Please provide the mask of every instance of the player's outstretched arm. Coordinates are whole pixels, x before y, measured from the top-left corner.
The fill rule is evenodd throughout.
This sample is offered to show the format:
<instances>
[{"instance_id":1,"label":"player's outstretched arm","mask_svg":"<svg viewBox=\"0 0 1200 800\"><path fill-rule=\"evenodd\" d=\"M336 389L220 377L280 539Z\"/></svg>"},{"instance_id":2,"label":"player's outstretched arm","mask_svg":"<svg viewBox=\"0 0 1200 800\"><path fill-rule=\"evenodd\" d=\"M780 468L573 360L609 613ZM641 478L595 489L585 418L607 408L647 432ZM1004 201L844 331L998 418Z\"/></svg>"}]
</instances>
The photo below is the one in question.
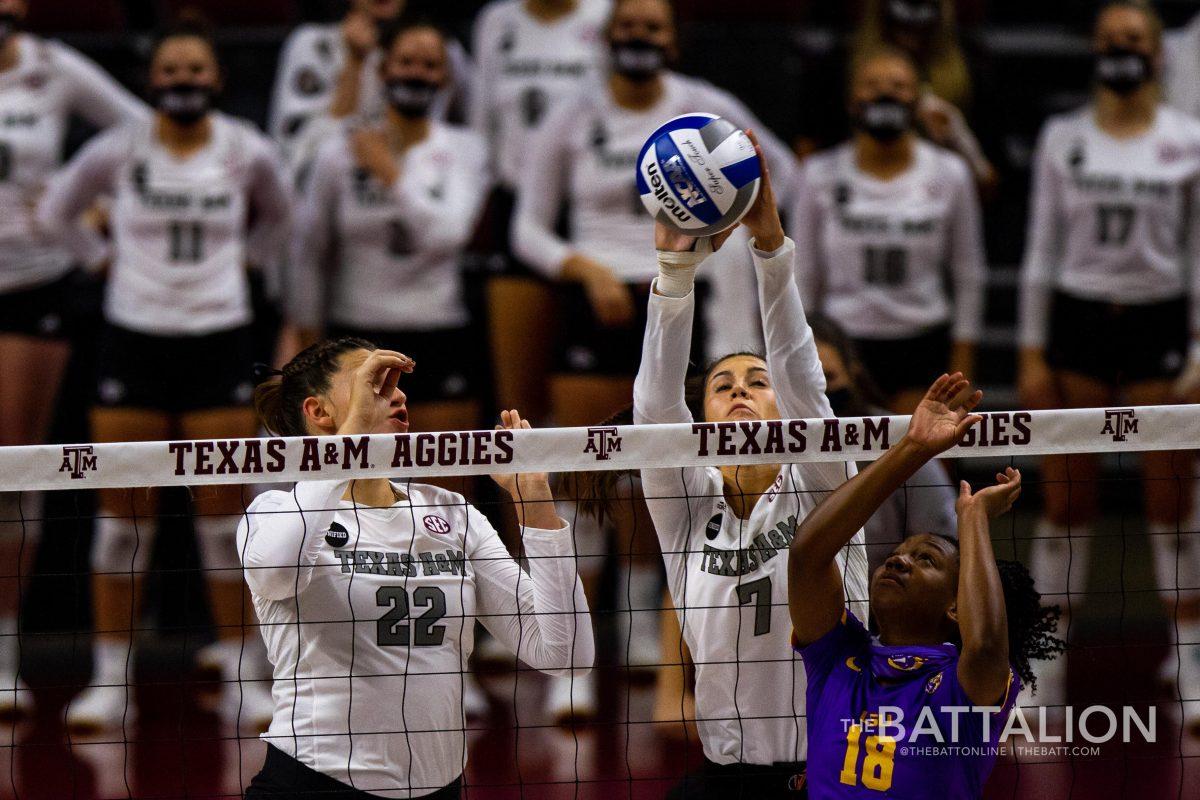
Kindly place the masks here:
<instances>
[{"instance_id":1,"label":"player's outstretched arm","mask_svg":"<svg viewBox=\"0 0 1200 800\"><path fill-rule=\"evenodd\" d=\"M814 642L835 626L842 615L843 593L840 573L834 561L839 552L886 500L926 462L953 446L980 417L971 413L983 396L959 373L941 376L931 387L912 416L908 431L896 446L831 493L804 519L790 547L789 564L789 605L796 643L801 647Z\"/></svg>"},{"instance_id":2,"label":"player's outstretched arm","mask_svg":"<svg viewBox=\"0 0 1200 800\"><path fill-rule=\"evenodd\" d=\"M960 551L959 584L956 604L957 618L963 646L957 669L960 683L973 703L983 706L1002 702L1009 680L1008 628L1003 589L990 538L990 520L1010 509L1021 492L1021 473L1010 467L996 476L996 484L973 493L969 484L963 480L956 505Z\"/></svg>"}]
</instances>

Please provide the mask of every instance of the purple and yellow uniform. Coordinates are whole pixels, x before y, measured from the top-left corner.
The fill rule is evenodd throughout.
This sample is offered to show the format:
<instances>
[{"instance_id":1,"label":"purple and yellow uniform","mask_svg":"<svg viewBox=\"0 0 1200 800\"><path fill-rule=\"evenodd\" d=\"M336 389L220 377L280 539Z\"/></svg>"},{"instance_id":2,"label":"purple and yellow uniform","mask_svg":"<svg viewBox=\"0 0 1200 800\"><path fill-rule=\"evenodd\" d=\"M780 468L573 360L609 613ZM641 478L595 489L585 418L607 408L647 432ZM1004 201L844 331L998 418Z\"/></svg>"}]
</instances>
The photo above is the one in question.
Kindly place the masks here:
<instances>
[{"instance_id":1,"label":"purple and yellow uniform","mask_svg":"<svg viewBox=\"0 0 1200 800\"><path fill-rule=\"evenodd\" d=\"M809 753L807 775L810 799L835 798L979 798L995 761L999 738L1020 690L1020 682L1010 666L1007 691L989 711L977 711L957 678L958 649L955 645L890 647L873 638L854 615L846 611L838 625L812 644L798 649L806 668ZM879 725L883 713L888 727Z\"/></svg>"}]
</instances>

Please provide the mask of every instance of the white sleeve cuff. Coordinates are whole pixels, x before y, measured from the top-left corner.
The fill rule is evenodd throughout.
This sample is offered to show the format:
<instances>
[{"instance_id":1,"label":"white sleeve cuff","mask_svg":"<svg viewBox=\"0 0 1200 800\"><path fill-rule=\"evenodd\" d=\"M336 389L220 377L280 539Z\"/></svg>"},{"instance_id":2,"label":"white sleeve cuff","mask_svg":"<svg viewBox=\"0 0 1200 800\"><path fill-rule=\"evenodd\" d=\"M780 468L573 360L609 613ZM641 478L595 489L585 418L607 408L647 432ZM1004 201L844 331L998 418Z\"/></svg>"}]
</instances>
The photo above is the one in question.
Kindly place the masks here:
<instances>
[{"instance_id":1,"label":"white sleeve cuff","mask_svg":"<svg viewBox=\"0 0 1200 800\"><path fill-rule=\"evenodd\" d=\"M749 245L753 254L759 259L763 261L768 261L783 255L790 249L794 249L794 244L790 238L785 236L783 243L780 247L770 252L765 252L758 249L756 245L757 243L755 239L749 240Z\"/></svg>"}]
</instances>

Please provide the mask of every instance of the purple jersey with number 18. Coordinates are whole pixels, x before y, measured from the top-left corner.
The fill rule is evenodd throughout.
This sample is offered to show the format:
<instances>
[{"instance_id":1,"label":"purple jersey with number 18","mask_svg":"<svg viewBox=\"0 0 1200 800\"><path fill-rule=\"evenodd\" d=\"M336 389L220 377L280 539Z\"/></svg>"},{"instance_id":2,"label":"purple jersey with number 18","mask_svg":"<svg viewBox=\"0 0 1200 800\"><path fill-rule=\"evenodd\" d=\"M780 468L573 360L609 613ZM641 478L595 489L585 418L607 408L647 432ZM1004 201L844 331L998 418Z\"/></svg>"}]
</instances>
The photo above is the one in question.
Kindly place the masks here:
<instances>
[{"instance_id":1,"label":"purple jersey with number 18","mask_svg":"<svg viewBox=\"0 0 1200 800\"><path fill-rule=\"evenodd\" d=\"M807 775L810 800L826 798L978 798L995 762L999 736L1011 712L1021 685L1012 668L1004 697L986 710L977 710L957 679L958 649L954 645L889 647L874 639L849 610L832 630L808 646L797 648L806 669L809 750Z\"/></svg>"}]
</instances>

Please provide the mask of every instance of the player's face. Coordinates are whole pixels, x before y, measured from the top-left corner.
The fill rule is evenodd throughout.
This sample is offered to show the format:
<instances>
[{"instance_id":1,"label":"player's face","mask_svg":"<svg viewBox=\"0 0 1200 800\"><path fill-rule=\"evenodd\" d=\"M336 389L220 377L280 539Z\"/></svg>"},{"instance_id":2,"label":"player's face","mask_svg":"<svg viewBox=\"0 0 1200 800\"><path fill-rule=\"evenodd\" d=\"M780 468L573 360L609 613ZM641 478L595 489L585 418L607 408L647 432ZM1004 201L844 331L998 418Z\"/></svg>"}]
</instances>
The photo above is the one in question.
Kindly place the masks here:
<instances>
[{"instance_id":1,"label":"player's face","mask_svg":"<svg viewBox=\"0 0 1200 800\"><path fill-rule=\"evenodd\" d=\"M704 402L705 419L709 422L739 420L766 419L779 419L779 413L775 393L764 361L758 357L738 355L723 359L712 370L705 385Z\"/></svg>"},{"instance_id":2,"label":"player's face","mask_svg":"<svg viewBox=\"0 0 1200 800\"><path fill-rule=\"evenodd\" d=\"M669 4L663 0L625 0L618 5L614 12L609 32L611 42L615 44L633 41L647 42L669 52L675 48L675 29L673 17Z\"/></svg>"},{"instance_id":3,"label":"player's face","mask_svg":"<svg viewBox=\"0 0 1200 800\"><path fill-rule=\"evenodd\" d=\"M326 435L336 432L344 422L350 406L351 390L355 372L363 363L369 354L368 350L356 350L345 353L341 358L338 371L330 377L328 392L322 397L315 398L323 407L322 419L328 419L323 425L314 425L312 416L308 416L309 427L318 429L311 431L316 435ZM372 433L406 433L409 427L405 393L397 386L390 399L390 414Z\"/></svg>"},{"instance_id":4,"label":"player's face","mask_svg":"<svg viewBox=\"0 0 1200 800\"><path fill-rule=\"evenodd\" d=\"M890 56L881 56L863 62L852 79L851 90L851 100L855 106L874 101L884 97L891 98L910 106L917 102L919 91L918 79L910 64L902 59Z\"/></svg>"},{"instance_id":5,"label":"player's face","mask_svg":"<svg viewBox=\"0 0 1200 800\"><path fill-rule=\"evenodd\" d=\"M958 554L953 545L940 537L929 534L918 534L905 539L873 573L870 588L870 605L885 640L889 629L898 624L910 632L926 627L931 639L943 638L956 624L954 614L957 595L959 563Z\"/></svg>"},{"instance_id":6,"label":"player's face","mask_svg":"<svg viewBox=\"0 0 1200 800\"><path fill-rule=\"evenodd\" d=\"M215 53L204 39L188 36L171 37L161 44L154 55L150 72L150 84L153 89L164 89L168 87L183 85L206 88L216 91L220 85L219 69Z\"/></svg>"},{"instance_id":7,"label":"player's face","mask_svg":"<svg viewBox=\"0 0 1200 800\"><path fill-rule=\"evenodd\" d=\"M353 7L356 12L369 16L379 22L387 22L398 18L403 11L406 4L405 0L354 0Z\"/></svg>"},{"instance_id":8,"label":"player's face","mask_svg":"<svg viewBox=\"0 0 1200 800\"><path fill-rule=\"evenodd\" d=\"M1097 21L1093 39L1093 47L1096 52L1103 53L1114 50L1129 50L1140 53L1156 60L1159 54L1159 41L1153 24L1148 16L1135 8L1113 7L1101 15Z\"/></svg>"},{"instance_id":9,"label":"player's face","mask_svg":"<svg viewBox=\"0 0 1200 800\"><path fill-rule=\"evenodd\" d=\"M435 30L427 28L418 28L407 32L396 39L382 67L383 78L385 83L393 81L421 81L439 87L446 83L448 76L447 55L443 39Z\"/></svg>"}]
</instances>

